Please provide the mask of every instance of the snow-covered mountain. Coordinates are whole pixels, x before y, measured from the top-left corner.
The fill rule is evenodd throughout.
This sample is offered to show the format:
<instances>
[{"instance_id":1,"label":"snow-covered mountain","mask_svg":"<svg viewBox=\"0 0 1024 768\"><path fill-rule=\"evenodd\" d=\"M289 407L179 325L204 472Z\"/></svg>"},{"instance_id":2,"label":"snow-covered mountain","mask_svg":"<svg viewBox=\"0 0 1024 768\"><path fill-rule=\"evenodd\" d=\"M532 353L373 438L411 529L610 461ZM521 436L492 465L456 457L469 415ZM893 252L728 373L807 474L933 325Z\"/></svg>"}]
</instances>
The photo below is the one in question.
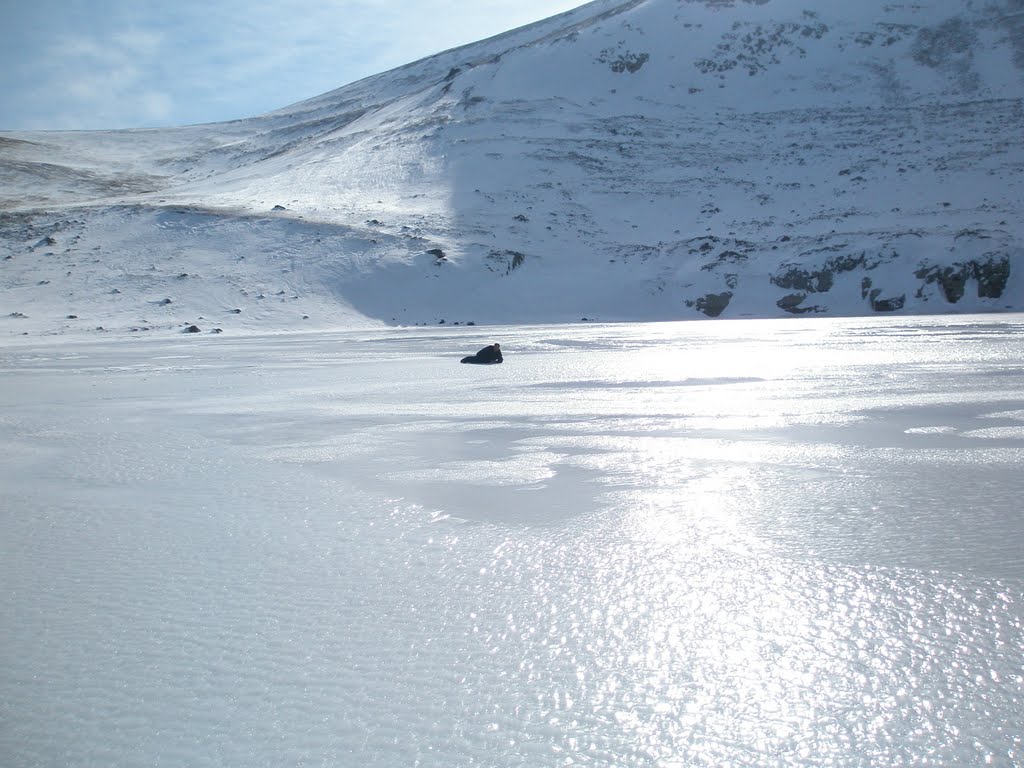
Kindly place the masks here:
<instances>
[{"instance_id":1,"label":"snow-covered mountain","mask_svg":"<svg viewBox=\"0 0 1024 768\"><path fill-rule=\"evenodd\" d=\"M293 329L384 323L431 324L811 315L1024 310L1024 3L1019 0L817 0L597 0L568 13L378 75L281 110L243 121L157 130L0 134L0 334L6 337L96 331Z\"/></svg>"}]
</instances>

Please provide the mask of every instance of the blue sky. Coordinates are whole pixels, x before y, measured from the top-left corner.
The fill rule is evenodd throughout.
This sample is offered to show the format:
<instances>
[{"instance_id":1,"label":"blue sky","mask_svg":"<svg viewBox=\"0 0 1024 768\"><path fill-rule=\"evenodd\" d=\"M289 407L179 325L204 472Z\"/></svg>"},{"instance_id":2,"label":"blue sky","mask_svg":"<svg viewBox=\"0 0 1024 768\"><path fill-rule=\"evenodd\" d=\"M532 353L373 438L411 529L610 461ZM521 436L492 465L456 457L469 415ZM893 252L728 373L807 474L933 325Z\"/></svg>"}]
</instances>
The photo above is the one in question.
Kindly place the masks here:
<instances>
[{"instance_id":1,"label":"blue sky","mask_svg":"<svg viewBox=\"0 0 1024 768\"><path fill-rule=\"evenodd\" d=\"M584 4L584 0L481 0L471 3L448 0L162 0L7 0L0 25L0 130L91 129L178 125L242 118L273 110L440 51L497 34Z\"/></svg>"}]
</instances>

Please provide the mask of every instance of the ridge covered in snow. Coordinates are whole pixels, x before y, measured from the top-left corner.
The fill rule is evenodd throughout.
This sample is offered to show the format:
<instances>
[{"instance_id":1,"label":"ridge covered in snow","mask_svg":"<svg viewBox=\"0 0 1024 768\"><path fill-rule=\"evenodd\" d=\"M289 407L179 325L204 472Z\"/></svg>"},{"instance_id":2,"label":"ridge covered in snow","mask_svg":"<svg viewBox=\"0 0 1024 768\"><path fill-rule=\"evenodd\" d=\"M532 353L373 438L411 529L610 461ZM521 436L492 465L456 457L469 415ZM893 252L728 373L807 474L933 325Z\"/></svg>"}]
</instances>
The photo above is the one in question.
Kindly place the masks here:
<instances>
[{"instance_id":1,"label":"ridge covered in snow","mask_svg":"<svg viewBox=\"0 0 1024 768\"><path fill-rule=\"evenodd\" d=\"M597 0L565 14L401 67L248 121L165 129L87 132L0 133L0 333L3 338L105 332L287 330L393 324L508 323L844 314L977 312L1024 309L1021 201L1024 197L1024 9L1018 0L802 3L783 0Z\"/></svg>"}]
</instances>

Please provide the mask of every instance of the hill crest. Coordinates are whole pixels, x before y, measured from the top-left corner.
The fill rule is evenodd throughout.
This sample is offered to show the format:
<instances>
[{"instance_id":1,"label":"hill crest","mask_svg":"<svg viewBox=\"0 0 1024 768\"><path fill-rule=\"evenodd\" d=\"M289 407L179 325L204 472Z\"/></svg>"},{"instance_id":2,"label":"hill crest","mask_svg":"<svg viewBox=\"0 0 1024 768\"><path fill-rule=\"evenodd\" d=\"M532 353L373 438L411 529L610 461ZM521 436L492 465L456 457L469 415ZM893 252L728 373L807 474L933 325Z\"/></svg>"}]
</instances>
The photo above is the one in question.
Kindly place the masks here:
<instances>
[{"instance_id":1,"label":"hill crest","mask_svg":"<svg viewBox=\"0 0 1024 768\"><path fill-rule=\"evenodd\" d=\"M1016 0L800 4L789 0L600 0L547 20L431 57L249 120L161 130L6 134L0 137L0 331L9 336L140 329L276 330L372 323L519 322L892 313L1021 310L1021 210L1024 173L1024 10Z\"/></svg>"}]
</instances>

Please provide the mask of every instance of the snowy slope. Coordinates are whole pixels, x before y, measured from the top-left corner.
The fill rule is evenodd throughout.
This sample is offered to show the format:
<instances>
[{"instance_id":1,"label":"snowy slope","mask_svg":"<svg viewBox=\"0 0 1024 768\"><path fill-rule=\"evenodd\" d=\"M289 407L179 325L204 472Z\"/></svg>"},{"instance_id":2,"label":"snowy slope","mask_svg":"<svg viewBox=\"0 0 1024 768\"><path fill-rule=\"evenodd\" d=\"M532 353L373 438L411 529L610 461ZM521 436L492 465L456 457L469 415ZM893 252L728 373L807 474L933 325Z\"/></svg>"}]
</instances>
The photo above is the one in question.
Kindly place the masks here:
<instances>
[{"instance_id":1,"label":"snowy slope","mask_svg":"<svg viewBox=\"0 0 1024 768\"><path fill-rule=\"evenodd\" d=\"M11 133L0 135L0 333L4 336L106 332L283 330L391 323L474 323L848 314L1000 311L1024 307L1021 200L1024 195L1024 9L1018 0L796 3L791 0L599 0L560 16L429 58L248 121L146 131Z\"/></svg>"}]
</instances>

